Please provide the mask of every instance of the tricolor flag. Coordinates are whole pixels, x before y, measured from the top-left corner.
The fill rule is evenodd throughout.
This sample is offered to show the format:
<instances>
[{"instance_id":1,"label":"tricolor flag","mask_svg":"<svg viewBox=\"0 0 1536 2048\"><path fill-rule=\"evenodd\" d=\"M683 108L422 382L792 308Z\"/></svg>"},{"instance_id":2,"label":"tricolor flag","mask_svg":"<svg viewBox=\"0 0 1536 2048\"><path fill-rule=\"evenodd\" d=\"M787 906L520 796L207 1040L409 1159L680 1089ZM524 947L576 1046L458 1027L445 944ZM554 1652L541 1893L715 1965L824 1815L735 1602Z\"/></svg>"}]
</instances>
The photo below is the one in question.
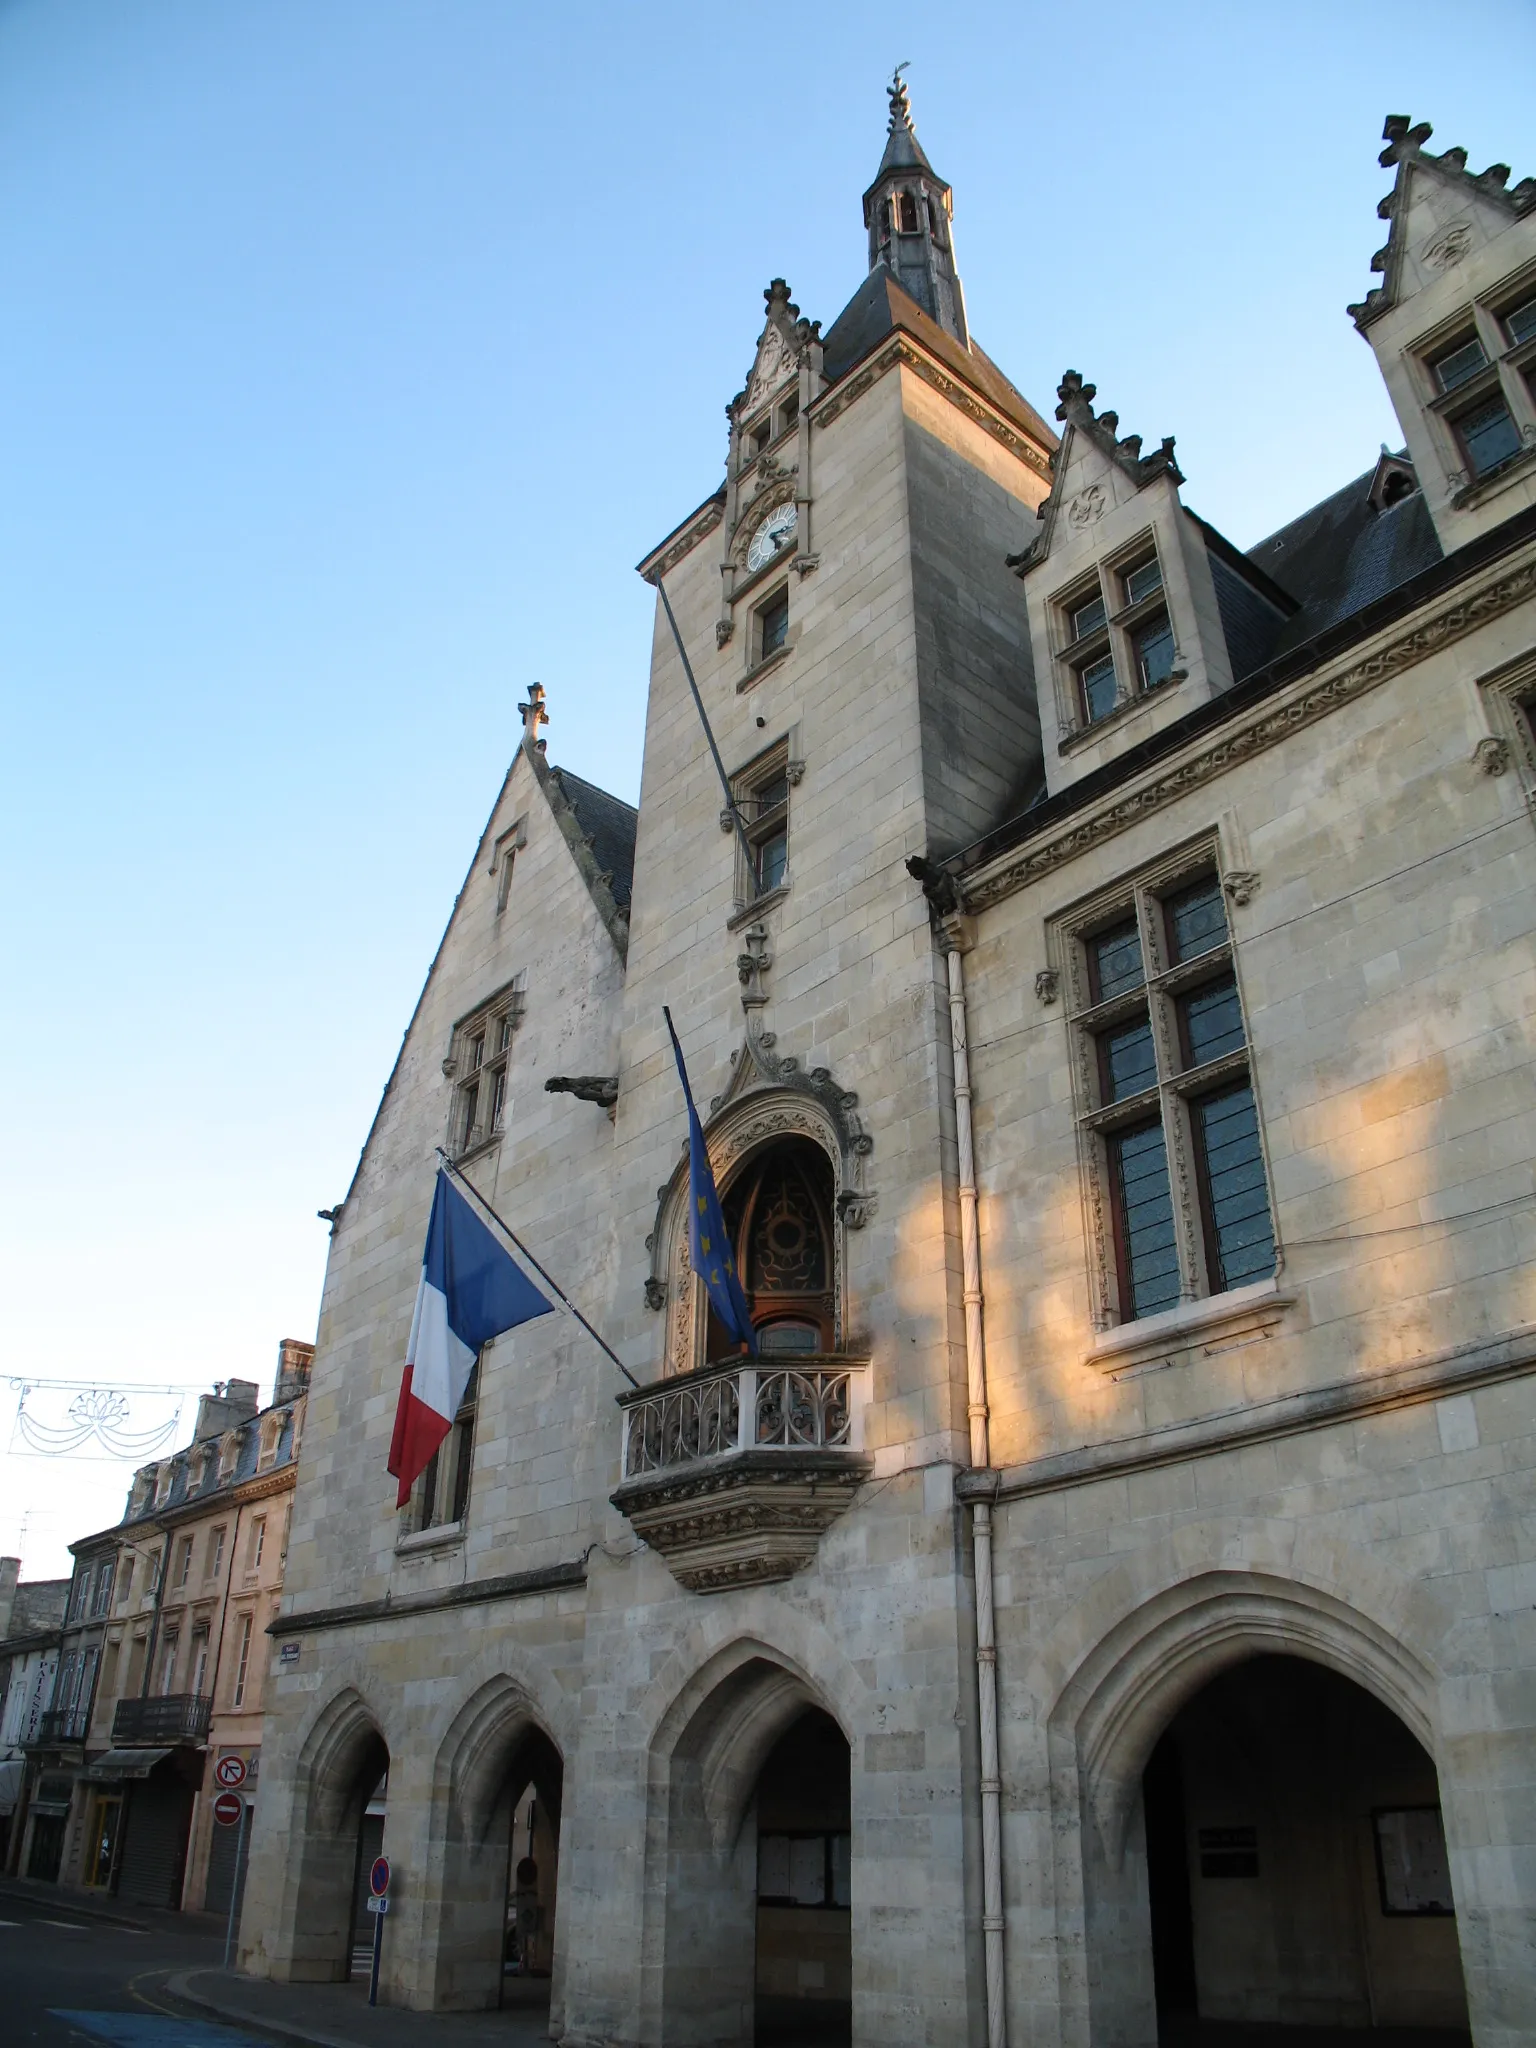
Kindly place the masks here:
<instances>
[{"instance_id":1,"label":"tricolor flag","mask_svg":"<svg viewBox=\"0 0 1536 2048\"><path fill-rule=\"evenodd\" d=\"M702 1131L690 1087L683 1056L668 1008L663 1011L672 1041L689 1116L690 1152L689 1248L692 1268L704 1282L712 1307L727 1332L755 1356L757 1345L748 1301L739 1280Z\"/></svg>"},{"instance_id":2,"label":"tricolor flag","mask_svg":"<svg viewBox=\"0 0 1536 2048\"><path fill-rule=\"evenodd\" d=\"M481 1347L503 1332L552 1310L553 1304L538 1290L452 1182L446 1170L439 1169L387 1468L399 1481L398 1506L406 1505L413 1484L451 1430Z\"/></svg>"}]
</instances>

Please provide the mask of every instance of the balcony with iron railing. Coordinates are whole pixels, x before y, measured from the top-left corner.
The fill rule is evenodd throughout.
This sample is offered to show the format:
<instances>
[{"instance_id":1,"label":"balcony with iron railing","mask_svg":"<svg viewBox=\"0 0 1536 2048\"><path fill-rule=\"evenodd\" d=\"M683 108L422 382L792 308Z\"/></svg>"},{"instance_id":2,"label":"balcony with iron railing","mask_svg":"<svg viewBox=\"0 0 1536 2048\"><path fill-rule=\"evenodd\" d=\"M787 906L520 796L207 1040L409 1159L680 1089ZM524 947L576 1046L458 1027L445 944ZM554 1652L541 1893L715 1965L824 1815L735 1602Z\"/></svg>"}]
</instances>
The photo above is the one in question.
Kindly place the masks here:
<instances>
[{"instance_id":1,"label":"balcony with iron railing","mask_svg":"<svg viewBox=\"0 0 1536 2048\"><path fill-rule=\"evenodd\" d=\"M139 1746L169 1747L181 1744L201 1745L207 1741L212 1699L196 1694L168 1694L148 1697L121 1698L116 1705L111 1738L114 1746L130 1747Z\"/></svg>"},{"instance_id":2,"label":"balcony with iron railing","mask_svg":"<svg viewBox=\"0 0 1536 2048\"><path fill-rule=\"evenodd\" d=\"M868 1360L828 1354L765 1355L720 1361L618 1397L623 1419L621 1482L611 1501L689 1590L708 1592L787 1578L811 1561L823 1532L844 1512L872 1467L863 1450L863 1409L867 1398Z\"/></svg>"},{"instance_id":3,"label":"balcony with iron railing","mask_svg":"<svg viewBox=\"0 0 1536 2048\"><path fill-rule=\"evenodd\" d=\"M31 1739L37 1747L46 1747L84 1743L91 1715L89 1705L77 1705L72 1707L46 1710L39 1716L36 1735Z\"/></svg>"}]
</instances>

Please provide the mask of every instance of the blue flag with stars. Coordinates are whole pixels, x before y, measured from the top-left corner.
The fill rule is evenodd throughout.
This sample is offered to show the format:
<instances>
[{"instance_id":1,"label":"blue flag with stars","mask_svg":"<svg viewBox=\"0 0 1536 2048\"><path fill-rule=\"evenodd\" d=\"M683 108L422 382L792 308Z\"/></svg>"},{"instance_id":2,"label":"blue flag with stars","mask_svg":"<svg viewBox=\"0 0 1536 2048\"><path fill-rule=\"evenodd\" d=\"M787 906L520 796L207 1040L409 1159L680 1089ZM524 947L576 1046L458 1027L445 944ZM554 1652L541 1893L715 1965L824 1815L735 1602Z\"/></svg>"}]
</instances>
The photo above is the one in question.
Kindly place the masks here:
<instances>
[{"instance_id":1,"label":"blue flag with stars","mask_svg":"<svg viewBox=\"0 0 1536 2048\"><path fill-rule=\"evenodd\" d=\"M719 1198L677 1035L668 1008L663 1011L672 1041L688 1112L690 1137L689 1248L692 1267L704 1282L712 1308L728 1334L756 1356L757 1346L748 1303L739 1278L725 1228Z\"/></svg>"}]
</instances>

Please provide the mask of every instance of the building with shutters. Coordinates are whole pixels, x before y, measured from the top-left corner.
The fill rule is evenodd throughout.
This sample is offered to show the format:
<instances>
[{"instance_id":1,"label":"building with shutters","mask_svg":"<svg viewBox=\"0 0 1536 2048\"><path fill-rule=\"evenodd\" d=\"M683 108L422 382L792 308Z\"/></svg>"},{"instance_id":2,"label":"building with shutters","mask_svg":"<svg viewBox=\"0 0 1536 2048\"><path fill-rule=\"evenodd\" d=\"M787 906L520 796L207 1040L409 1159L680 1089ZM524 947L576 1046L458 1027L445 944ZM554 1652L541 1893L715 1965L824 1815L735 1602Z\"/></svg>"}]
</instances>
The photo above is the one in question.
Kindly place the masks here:
<instances>
[{"instance_id":1,"label":"building with shutters","mask_svg":"<svg viewBox=\"0 0 1536 2048\"><path fill-rule=\"evenodd\" d=\"M70 1587L69 1579L20 1582L20 1559L0 1557L0 1872L11 1868L11 1848L18 1835L26 1770L26 1745L33 1740L52 1692Z\"/></svg>"},{"instance_id":2,"label":"building with shutters","mask_svg":"<svg viewBox=\"0 0 1536 2048\"><path fill-rule=\"evenodd\" d=\"M334 1226L270 1677L241 1966L288 1981L343 1977L358 1939L358 1855L380 1843L395 1868L382 1996L412 2009L491 2007L545 1938L550 2033L567 2043L1145 2044L1222 2025L1433 2027L1498 2048L1536 2036L1530 1780L1536 1748L1535 1297L1536 999L1536 187L1388 121L1381 282L1352 312L1399 411L1402 449L1339 449L1340 488L1255 547L1240 548L1191 509L1172 437L1149 449L1069 370L1048 423L981 350L954 248L951 193L918 143L898 80L884 154L862 206L868 274L824 332L776 279L730 420L725 475L639 565L659 592L638 813L547 761L538 687ZM385 1468L439 1151L541 1258L620 1354L623 1373L563 1314L485 1346L447 1439L401 1509ZM690 1268L685 1117L662 1006L684 1046L757 1335L751 1355L727 1343ZM671 620L719 749L721 786Z\"/></svg>"},{"instance_id":3,"label":"building with shutters","mask_svg":"<svg viewBox=\"0 0 1536 2048\"><path fill-rule=\"evenodd\" d=\"M261 1409L256 1384L231 1379L200 1399L192 1443L136 1473L122 1523L70 1546L76 1560L49 1700L24 1748L29 1764L12 1866L22 1874L154 1906L227 1912L238 1876L235 1859L250 1831L215 1825L213 1770L222 1756L238 1755L247 1769L242 1795L253 1808L259 1785L266 1628L277 1608L312 1345L283 1340L271 1404Z\"/></svg>"}]
</instances>

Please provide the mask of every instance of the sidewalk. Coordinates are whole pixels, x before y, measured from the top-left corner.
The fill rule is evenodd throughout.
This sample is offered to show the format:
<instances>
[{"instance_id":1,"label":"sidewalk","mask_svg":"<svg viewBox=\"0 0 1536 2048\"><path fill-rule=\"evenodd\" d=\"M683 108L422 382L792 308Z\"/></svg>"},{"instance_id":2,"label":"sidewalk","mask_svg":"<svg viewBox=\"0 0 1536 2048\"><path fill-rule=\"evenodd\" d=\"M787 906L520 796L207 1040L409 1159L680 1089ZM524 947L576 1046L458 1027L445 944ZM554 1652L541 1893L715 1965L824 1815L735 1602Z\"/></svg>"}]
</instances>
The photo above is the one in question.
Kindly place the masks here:
<instances>
[{"instance_id":1,"label":"sidewalk","mask_svg":"<svg viewBox=\"0 0 1536 2048\"><path fill-rule=\"evenodd\" d=\"M499 2012L429 2014L367 2005L366 1981L337 1984L280 1984L213 1970L194 1970L172 1977L166 1986L171 1995L229 2022L321 2048L548 2048L548 1980L507 1978L505 1987L506 2006Z\"/></svg>"},{"instance_id":2,"label":"sidewalk","mask_svg":"<svg viewBox=\"0 0 1536 2048\"><path fill-rule=\"evenodd\" d=\"M221 1915L138 1906L126 1907L105 1893L17 1876L4 1876L0 1878L0 1897L77 1919L91 1920L147 1932L162 1931L223 1937L226 1922Z\"/></svg>"}]
</instances>

